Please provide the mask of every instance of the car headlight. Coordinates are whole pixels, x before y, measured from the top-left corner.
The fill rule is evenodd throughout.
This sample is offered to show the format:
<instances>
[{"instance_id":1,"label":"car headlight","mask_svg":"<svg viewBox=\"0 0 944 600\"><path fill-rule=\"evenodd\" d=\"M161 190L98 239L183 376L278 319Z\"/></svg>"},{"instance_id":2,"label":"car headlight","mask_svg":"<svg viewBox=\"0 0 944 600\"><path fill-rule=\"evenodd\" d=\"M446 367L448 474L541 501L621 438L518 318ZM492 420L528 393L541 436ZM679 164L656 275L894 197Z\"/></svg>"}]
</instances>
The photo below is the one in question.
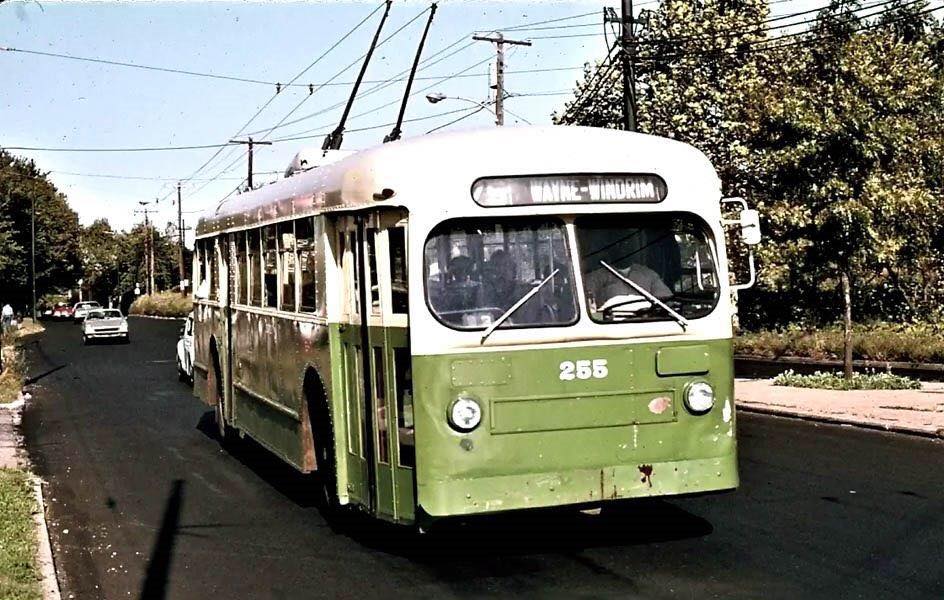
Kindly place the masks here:
<instances>
[{"instance_id":1,"label":"car headlight","mask_svg":"<svg viewBox=\"0 0 944 600\"><path fill-rule=\"evenodd\" d=\"M462 395L457 398L450 408L448 414L448 419L450 426L458 432L465 433L472 431L480 424L482 417L482 410L478 402L470 396Z\"/></svg>"},{"instance_id":2,"label":"car headlight","mask_svg":"<svg viewBox=\"0 0 944 600\"><path fill-rule=\"evenodd\" d=\"M128 328L127 322L122 322L119 327L119 331L123 332L127 332Z\"/></svg>"},{"instance_id":3,"label":"car headlight","mask_svg":"<svg viewBox=\"0 0 944 600\"><path fill-rule=\"evenodd\" d=\"M684 397L685 403L688 410L694 414L704 414L711 410L714 404L715 396L713 388L706 382L695 382L689 385Z\"/></svg>"}]
</instances>

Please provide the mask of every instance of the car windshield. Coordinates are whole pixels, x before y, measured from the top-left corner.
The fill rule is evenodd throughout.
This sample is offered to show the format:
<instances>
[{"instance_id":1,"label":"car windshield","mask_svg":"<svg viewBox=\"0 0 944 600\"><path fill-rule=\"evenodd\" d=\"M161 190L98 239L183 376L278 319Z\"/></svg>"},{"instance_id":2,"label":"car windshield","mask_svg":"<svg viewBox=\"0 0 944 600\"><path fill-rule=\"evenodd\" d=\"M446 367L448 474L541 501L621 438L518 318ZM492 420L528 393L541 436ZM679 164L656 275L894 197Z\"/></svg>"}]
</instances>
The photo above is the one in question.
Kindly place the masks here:
<instances>
[{"instance_id":1,"label":"car windshield","mask_svg":"<svg viewBox=\"0 0 944 600\"><path fill-rule=\"evenodd\" d=\"M118 310L113 309L111 310L100 311L103 316L100 318L106 318L111 319L118 318L122 318L122 313Z\"/></svg>"},{"instance_id":2,"label":"car windshield","mask_svg":"<svg viewBox=\"0 0 944 600\"><path fill-rule=\"evenodd\" d=\"M676 319L667 308L687 319L703 317L715 308L719 295L719 282L707 226L693 215L673 214L608 214L577 217L575 227L588 311L594 321L603 323Z\"/></svg>"},{"instance_id":3,"label":"car windshield","mask_svg":"<svg viewBox=\"0 0 944 600\"><path fill-rule=\"evenodd\" d=\"M424 256L427 302L434 315L447 326L463 330L483 330L500 318L544 280L549 279L533 296L514 310L500 325L501 329L523 327L553 326L572 324L578 319L573 271L564 225L561 221L531 218L510 219L460 219L444 222L431 233L424 246Z\"/></svg>"},{"instance_id":4,"label":"car windshield","mask_svg":"<svg viewBox=\"0 0 944 600\"><path fill-rule=\"evenodd\" d=\"M89 320L100 319L105 318L105 312L98 310L90 310L86 318Z\"/></svg>"}]
</instances>

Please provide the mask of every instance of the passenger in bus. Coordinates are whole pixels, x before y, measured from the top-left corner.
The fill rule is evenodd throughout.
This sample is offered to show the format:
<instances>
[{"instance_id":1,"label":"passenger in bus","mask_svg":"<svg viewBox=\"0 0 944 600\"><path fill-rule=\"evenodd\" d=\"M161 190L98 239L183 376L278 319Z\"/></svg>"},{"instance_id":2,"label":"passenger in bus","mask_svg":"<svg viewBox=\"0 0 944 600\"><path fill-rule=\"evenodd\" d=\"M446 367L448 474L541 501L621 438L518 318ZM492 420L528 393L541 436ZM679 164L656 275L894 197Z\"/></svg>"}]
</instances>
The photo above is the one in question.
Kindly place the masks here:
<instances>
[{"instance_id":1,"label":"passenger in bus","mask_svg":"<svg viewBox=\"0 0 944 600\"><path fill-rule=\"evenodd\" d=\"M454 311L470 309L478 305L478 300L480 293L480 283L473 280L474 266L472 260L463 254L450 259L447 270L444 303L444 309Z\"/></svg>"}]
</instances>

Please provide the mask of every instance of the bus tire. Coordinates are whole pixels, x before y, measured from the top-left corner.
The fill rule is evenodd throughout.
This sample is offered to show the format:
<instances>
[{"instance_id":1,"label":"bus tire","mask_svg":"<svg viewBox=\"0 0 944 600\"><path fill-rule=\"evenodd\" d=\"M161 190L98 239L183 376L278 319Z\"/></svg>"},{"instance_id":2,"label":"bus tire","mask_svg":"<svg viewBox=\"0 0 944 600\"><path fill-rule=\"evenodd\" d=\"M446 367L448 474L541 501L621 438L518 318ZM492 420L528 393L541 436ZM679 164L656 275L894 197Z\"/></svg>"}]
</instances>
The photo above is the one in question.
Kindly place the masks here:
<instances>
[{"instance_id":1,"label":"bus tire","mask_svg":"<svg viewBox=\"0 0 944 600\"><path fill-rule=\"evenodd\" d=\"M337 477L333 425L325 391L320 379L314 371L308 371L305 382L305 392L311 430L313 438L316 465L317 489L316 502L328 521L335 521L339 518L340 506L337 491Z\"/></svg>"},{"instance_id":2,"label":"bus tire","mask_svg":"<svg viewBox=\"0 0 944 600\"><path fill-rule=\"evenodd\" d=\"M216 427L216 431L219 442L224 446L229 444L235 439L234 430L226 421L225 416L225 407L222 376L220 362L217 350L214 343L211 348L212 367L208 373L207 382L208 392L214 400L214 420Z\"/></svg>"}]
</instances>

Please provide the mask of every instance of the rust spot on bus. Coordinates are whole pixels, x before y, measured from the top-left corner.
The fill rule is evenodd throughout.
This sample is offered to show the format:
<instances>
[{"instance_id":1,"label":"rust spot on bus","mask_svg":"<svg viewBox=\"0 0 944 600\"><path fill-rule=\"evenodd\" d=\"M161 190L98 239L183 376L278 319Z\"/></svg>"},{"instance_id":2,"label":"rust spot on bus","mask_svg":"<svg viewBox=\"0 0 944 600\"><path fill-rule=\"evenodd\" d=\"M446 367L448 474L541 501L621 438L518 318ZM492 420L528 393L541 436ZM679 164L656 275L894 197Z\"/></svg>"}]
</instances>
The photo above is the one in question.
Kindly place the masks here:
<instances>
[{"instance_id":1,"label":"rust spot on bus","mask_svg":"<svg viewBox=\"0 0 944 600\"><path fill-rule=\"evenodd\" d=\"M653 467L652 465L640 465L638 468L642 476L641 480L643 483L647 483L650 488L652 487L652 483L651 479L652 475Z\"/></svg>"}]
</instances>

